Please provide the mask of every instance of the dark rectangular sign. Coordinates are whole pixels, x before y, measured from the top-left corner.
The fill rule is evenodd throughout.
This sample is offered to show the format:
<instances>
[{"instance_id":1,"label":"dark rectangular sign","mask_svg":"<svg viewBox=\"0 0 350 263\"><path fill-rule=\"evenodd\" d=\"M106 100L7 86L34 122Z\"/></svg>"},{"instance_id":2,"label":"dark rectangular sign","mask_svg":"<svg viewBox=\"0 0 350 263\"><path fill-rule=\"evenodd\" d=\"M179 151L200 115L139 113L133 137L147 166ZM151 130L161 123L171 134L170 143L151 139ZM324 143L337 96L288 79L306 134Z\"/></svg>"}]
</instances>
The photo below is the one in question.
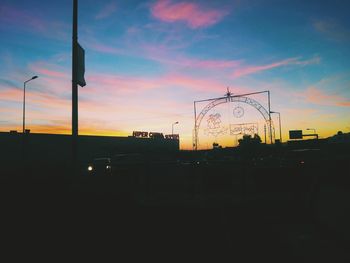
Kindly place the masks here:
<instances>
[{"instance_id":1,"label":"dark rectangular sign","mask_svg":"<svg viewBox=\"0 0 350 263\"><path fill-rule=\"evenodd\" d=\"M138 131L133 131L133 137L146 138L148 137L148 132Z\"/></svg>"},{"instance_id":2,"label":"dark rectangular sign","mask_svg":"<svg viewBox=\"0 0 350 263\"><path fill-rule=\"evenodd\" d=\"M167 134L169 135L165 135L165 139L179 140L179 134Z\"/></svg>"},{"instance_id":3,"label":"dark rectangular sign","mask_svg":"<svg viewBox=\"0 0 350 263\"><path fill-rule=\"evenodd\" d=\"M164 139L164 137L163 133L155 132L150 132L149 135L150 138L160 139Z\"/></svg>"},{"instance_id":4,"label":"dark rectangular sign","mask_svg":"<svg viewBox=\"0 0 350 263\"><path fill-rule=\"evenodd\" d=\"M303 137L302 130L290 130L289 133L289 138L292 139L302 139Z\"/></svg>"}]
</instances>

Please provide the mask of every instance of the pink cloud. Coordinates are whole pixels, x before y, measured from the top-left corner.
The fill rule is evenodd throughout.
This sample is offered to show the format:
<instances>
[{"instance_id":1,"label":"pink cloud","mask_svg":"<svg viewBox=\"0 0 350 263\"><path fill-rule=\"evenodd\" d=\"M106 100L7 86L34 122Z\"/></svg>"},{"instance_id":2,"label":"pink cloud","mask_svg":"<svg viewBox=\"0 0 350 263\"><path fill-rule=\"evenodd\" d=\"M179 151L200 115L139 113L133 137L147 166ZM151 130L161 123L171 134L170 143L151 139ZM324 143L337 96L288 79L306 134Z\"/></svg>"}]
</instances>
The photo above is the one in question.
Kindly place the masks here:
<instances>
[{"instance_id":1,"label":"pink cloud","mask_svg":"<svg viewBox=\"0 0 350 263\"><path fill-rule=\"evenodd\" d=\"M86 78L88 83L87 91L89 88L90 92L97 92L101 91L101 86L105 92L133 92L137 92L141 90L147 90L159 87L159 84L156 79L139 77L128 76L114 75L102 73L94 73L96 74L91 74Z\"/></svg>"},{"instance_id":2,"label":"pink cloud","mask_svg":"<svg viewBox=\"0 0 350 263\"><path fill-rule=\"evenodd\" d=\"M215 68L219 69L226 68L230 68L238 66L240 63L240 61L232 60L196 60L198 61L194 61L193 65L196 66L198 66L202 68Z\"/></svg>"},{"instance_id":3,"label":"pink cloud","mask_svg":"<svg viewBox=\"0 0 350 263\"><path fill-rule=\"evenodd\" d=\"M47 107L53 108L51 107L64 107L69 106L70 100L63 99L59 98L56 96L41 92L31 90L27 90L26 93L26 102L31 103L45 105L45 109ZM0 93L1 101L7 101L22 102L23 96L23 91L18 89L8 89L6 90L1 90Z\"/></svg>"},{"instance_id":4,"label":"pink cloud","mask_svg":"<svg viewBox=\"0 0 350 263\"><path fill-rule=\"evenodd\" d=\"M7 89L5 90L0 90L0 95L1 101L13 101L17 102L18 101L22 101L23 91L22 91L18 89Z\"/></svg>"},{"instance_id":5,"label":"pink cloud","mask_svg":"<svg viewBox=\"0 0 350 263\"><path fill-rule=\"evenodd\" d=\"M37 91L39 89L42 94L56 95L54 96L58 97L62 97L70 91L71 83L71 74L70 69L65 67L59 66L55 64L41 61L29 64L29 69L34 73L32 74L40 76L37 82L31 84L31 86L35 86Z\"/></svg>"},{"instance_id":6,"label":"pink cloud","mask_svg":"<svg viewBox=\"0 0 350 263\"><path fill-rule=\"evenodd\" d=\"M66 78L67 76L68 75L64 73L59 71L56 71L44 68L34 67L33 66L33 70L38 73L38 74L43 75L50 77L61 78Z\"/></svg>"},{"instance_id":7,"label":"pink cloud","mask_svg":"<svg viewBox=\"0 0 350 263\"><path fill-rule=\"evenodd\" d=\"M50 63L42 61L38 61L33 63L29 64L29 69L34 73L32 74L38 75L41 80L40 83L42 83L44 79L44 84L45 84L51 87L51 88L57 86L64 86L70 82L71 77L71 73L69 68L63 67L53 63Z\"/></svg>"},{"instance_id":8,"label":"pink cloud","mask_svg":"<svg viewBox=\"0 0 350 263\"><path fill-rule=\"evenodd\" d=\"M303 96L307 102L315 104L323 105L340 106L346 107L350 107L350 100L341 96L337 95L330 95L315 87L309 87L303 94Z\"/></svg>"},{"instance_id":9,"label":"pink cloud","mask_svg":"<svg viewBox=\"0 0 350 263\"><path fill-rule=\"evenodd\" d=\"M315 57L308 60L299 60L301 59L297 57L295 58L290 58L270 64L258 66L253 66L243 67L238 69L233 72L232 77L236 78L241 77L247 75L253 74L272 69L284 66L291 65L297 65L304 66L312 64L317 64L321 61L319 57Z\"/></svg>"},{"instance_id":10,"label":"pink cloud","mask_svg":"<svg viewBox=\"0 0 350 263\"><path fill-rule=\"evenodd\" d=\"M251 66L243 68L237 69L238 70L234 71L233 76L235 78L240 77L245 75L249 75L255 73L271 69L282 66L287 65L291 63L291 61L295 61L295 59L288 59L282 61L270 64L259 66Z\"/></svg>"},{"instance_id":11,"label":"pink cloud","mask_svg":"<svg viewBox=\"0 0 350 263\"><path fill-rule=\"evenodd\" d=\"M225 87L225 84L214 80L202 78L196 78L184 75L174 74L170 74L165 76L162 78L163 85L179 86L188 89L198 91L215 91L215 90L219 91L224 90L227 85Z\"/></svg>"},{"instance_id":12,"label":"pink cloud","mask_svg":"<svg viewBox=\"0 0 350 263\"><path fill-rule=\"evenodd\" d=\"M176 22L181 21L186 23L189 27L193 29L210 26L220 21L226 14L227 16L227 11L215 10L205 9L198 5L198 4L186 2L173 3L169 0L158 0L151 8L152 15L156 18L162 21L167 22Z\"/></svg>"},{"instance_id":13,"label":"pink cloud","mask_svg":"<svg viewBox=\"0 0 350 263\"><path fill-rule=\"evenodd\" d=\"M156 77L138 76L130 76L95 72L86 75L87 86L81 89L81 100L95 98L97 99L102 97L108 101L120 95L127 95L146 92L150 90L161 89L167 90L172 87L179 87L185 90L194 91L224 91L229 84L210 78L202 77L196 77L185 74L172 73L161 75ZM61 104L64 102L57 99L69 97L70 92L70 72L65 68L49 63L39 61L29 65L29 69L35 74L39 75L40 82L36 83L36 89L31 89L31 92L37 92L38 96L34 99L39 103L46 103L43 100L48 96L47 100L48 104L50 100L55 101L54 105ZM223 68L236 66L238 61L212 60L194 60L183 58L181 60L182 66L186 65L192 67L211 68Z\"/></svg>"},{"instance_id":14,"label":"pink cloud","mask_svg":"<svg viewBox=\"0 0 350 263\"><path fill-rule=\"evenodd\" d=\"M103 86L103 91L111 94L118 93L122 93L126 94L131 93L137 93L154 89L164 89L176 86L189 90L198 91L215 91L225 92L226 88L229 84L209 78L199 77L194 77L182 74L171 73L153 78L143 77L123 76L104 74L97 74L89 75L86 81L90 83L85 92L89 93L100 92ZM233 87L238 90L243 89L240 87Z\"/></svg>"},{"instance_id":15,"label":"pink cloud","mask_svg":"<svg viewBox=\"0 0 350 263\"><path fill-rule=\"evenodd\" d=\"M110 16L116 11L117 7L115 2L113 1L106 5L96 14L95 19L97 19L97 20L106 18Z\"/></svg>"},{"instance_id":16,"label":"pink cloud","mask_svg":"<svg viewBox=\"0 0 350 263\"><path fill-rule=\"evenodd\" d=\"M337 105L340 106L350 107L350 101L341 101L343 102L338 102Z\"/></svg>"},{"instance_id":17,"label":"pink cloud","mask_svg":"<svg viewBox=\"0 0 350 263\"><path fill-rule=\"evenodd\" d=\"M117 55L115 56L124 55L131 56L140 57L158 62L172 67L176 66L181 67L186 67L196 69L219 69L217 70L226 69L232 69L242 64L242 60L209 59L205 59L190 57L180 52L176 51L166 43L148 44L150 43L141 43L137 42L137 46L135 46L135 42L130 43L128 49L121 49L109 44L105 44L101 43L96 39L91 38L86 44L86 47L95 51L107 54Z\"/></svg>"}]
</instances>

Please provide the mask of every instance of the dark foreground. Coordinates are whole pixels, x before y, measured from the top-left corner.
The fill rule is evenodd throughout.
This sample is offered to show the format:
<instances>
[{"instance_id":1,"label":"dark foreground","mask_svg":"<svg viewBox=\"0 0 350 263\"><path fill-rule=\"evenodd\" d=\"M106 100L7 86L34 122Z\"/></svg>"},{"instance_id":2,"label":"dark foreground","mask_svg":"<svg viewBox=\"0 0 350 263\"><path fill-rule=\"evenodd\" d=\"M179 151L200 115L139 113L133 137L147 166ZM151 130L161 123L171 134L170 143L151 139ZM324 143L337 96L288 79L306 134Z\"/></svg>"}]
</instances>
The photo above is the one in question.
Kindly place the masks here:
<instances>
[{"instance_id":1,"label":"dark foreground","mask_svg":"<svg viewBox=\"0 0 350 263\"><path fill-rule=\"evenodd\" d=\"M281 167L267 163L249 163L229 161L214 161L202 164L183 164L173 163L137 166L118 171L114 170L112 176L100 177L73 176L53 177L30 175L26 178L18 177L2 179L1 188L1 207L3 251L10 251L11 257L25 256L27 260L43 257L49 261L53 259L105 261L105 257L113 261L167 261L258 262L350 262L349 213L350 202L349 185L349 164L346 158L325 162L316 162L305 166Z\"/></svg>"}]
</instances>

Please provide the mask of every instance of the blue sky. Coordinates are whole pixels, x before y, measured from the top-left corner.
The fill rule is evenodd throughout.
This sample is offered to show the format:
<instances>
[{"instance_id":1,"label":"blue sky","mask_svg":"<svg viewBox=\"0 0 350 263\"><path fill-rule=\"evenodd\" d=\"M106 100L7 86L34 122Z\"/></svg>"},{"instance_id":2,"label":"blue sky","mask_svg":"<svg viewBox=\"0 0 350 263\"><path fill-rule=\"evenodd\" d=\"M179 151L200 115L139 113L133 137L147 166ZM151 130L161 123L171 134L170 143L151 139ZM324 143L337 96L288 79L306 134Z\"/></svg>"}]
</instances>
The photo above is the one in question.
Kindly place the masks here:
<instances>
[{"instance_id":1,"label":"blue sky","mask_svg":"<svg viewBox=\"0 0 350 263\"><path fill-rule=\"evenodd\" d=\"M194 123L193 101L224 95L228 86L234 94L265 90L270 90L272 110L281 112L283 123L283 137L287 139L289 129L315 128L322 138L340 131L350 132L350 44L350 20L347 13L350 6L349 1L170 1L104 1L80 0L79 5L79 41L86 53L86 86L79 89L79 120L80 134L129 135L135 130L156 131L170 134L172 122L179 121L174 130L180 134L182 149L191 148ZM0 2L0 62L0 131L21 130L23 82L35 74L40 77L28 84L26 105L27 125L32 132L69 133L71 117L71 41L72 1L4 1ZM237 120L230 115L237 105L233 104L213 109L213 113L220 113L223 119L221 126L229 127L232 122L262 121L260 114ZM211 138L203 132L201 140L204 148L215 140L229 147L236 138L227 136ZM266 106L266 97L256 96L262 105ZM273 115L276 131L278 120ZM249 105L240 105L249 112Z\"/></svg>"}]
</instances>

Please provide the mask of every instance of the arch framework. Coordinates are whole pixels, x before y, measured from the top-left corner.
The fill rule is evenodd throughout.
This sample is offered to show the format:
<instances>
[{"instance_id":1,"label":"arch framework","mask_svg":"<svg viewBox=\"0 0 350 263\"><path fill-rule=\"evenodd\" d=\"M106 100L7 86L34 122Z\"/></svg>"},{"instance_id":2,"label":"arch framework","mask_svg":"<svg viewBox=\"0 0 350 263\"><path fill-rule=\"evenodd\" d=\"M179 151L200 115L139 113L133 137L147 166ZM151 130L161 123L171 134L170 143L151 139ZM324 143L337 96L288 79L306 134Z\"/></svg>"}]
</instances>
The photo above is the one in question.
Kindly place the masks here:
<instances>
[{"instance_id":1,"label":"arch framework","mask_svg":"<svg viewBox=\"0 0 350 263\"><path fill-rule=\"evenodd\" d=\"M270 110L265 109L260 103L253 99L245 96L233 96L228 92L227 96L215 99L204 100L207 101L212 101L206 105L196 117L196 104L195 106L196 100L194 103L195 119L194 135L193 142L193 148L197 151L199 141L198 134L201 122L207 113L212 109L221 104L231 102L240 102L245 103L253 107L258 110L263 117L266 123L269 128L270 138L270 142L272 145L272 129L273 123L271 117ZM259 94L263 92L258 92ZM256 94L256 93L252 93L252 94Z\"/></svg>"}]
</instances>

